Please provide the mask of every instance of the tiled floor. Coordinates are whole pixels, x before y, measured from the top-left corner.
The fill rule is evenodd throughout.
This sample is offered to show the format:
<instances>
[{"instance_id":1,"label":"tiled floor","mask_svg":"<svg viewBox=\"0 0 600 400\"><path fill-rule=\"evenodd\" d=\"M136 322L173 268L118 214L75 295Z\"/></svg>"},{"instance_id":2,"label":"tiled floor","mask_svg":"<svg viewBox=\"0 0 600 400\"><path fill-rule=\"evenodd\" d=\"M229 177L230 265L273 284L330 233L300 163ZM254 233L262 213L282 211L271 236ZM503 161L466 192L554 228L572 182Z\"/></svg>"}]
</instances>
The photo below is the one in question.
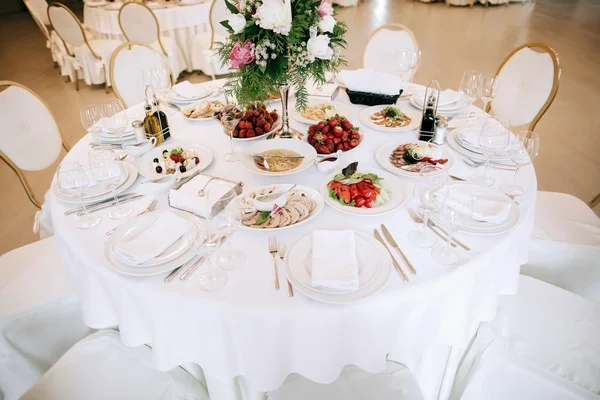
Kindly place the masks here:
<instances>
[{"instance_id":1,"label":"tiled floor","mask_svg":"<svg viewBox=\"0 0 600 400\"><path fill-rule=\"evenodd\" d=\"M461 8L422 3L412 0L361 0L358 7L339 10L340 18L349 25L347 59L351 68L359 67L368 35L375 27L388 22L399 22L413 30L423 51L423 64L414 81L421 84L437 78L442 86L457 88L463 70L472 69L493 73L508 52L517 46L529 41L544 42L554 48L560 56L562 75L558 94L552 106L536 128L541 136L541 153L535 163L538 176L538 186L542 190L567 192L587 201L600 191L600 135L593 133L600 125L600 114L592 108L600 102L600 28L600 2L596 0L538 0L534 3L513 4L509 6ZM86 87L83 83L79 93L71 83L65 83L53 66L42 35L28 13L0 15L0 79L14 80L29 86L47 101L58 119L60 128L66 140L73 145L84 133L79 121L79 107L109 97L102 87ZM3 189L3 203L0 209L0 253L35 240L36 236L31 231L35 209L29 201L12 171L2 163L0 167L0 184ZM27 174L39 199L49 187L53 170ZM194 82L205 80L205 76L193 74L183 77Z\"/></svg>"}]
</instances>

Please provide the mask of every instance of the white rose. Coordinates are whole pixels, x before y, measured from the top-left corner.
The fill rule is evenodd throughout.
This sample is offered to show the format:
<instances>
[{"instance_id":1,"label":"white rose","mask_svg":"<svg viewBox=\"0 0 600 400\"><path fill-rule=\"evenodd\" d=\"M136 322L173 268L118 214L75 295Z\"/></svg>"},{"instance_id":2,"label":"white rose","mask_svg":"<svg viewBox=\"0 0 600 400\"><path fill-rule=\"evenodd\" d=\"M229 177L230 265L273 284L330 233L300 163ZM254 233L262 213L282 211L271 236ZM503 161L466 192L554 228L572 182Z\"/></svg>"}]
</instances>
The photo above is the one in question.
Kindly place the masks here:
<instances>
[{"instance_id":1,"label":"white rose","mask_svg":"<svg viewBox=\"0 0 600 400\"><path fill-rule=\"evenodd\" d=\"M329 36L323 35L318 35L312 37L308 40L307 45L308 56L310 61L314 61L315 58L326 60L330 60L334 54L333 49L329 46L330 40Z\"/></svg>"},{"instance_id":2,"label":"white rose","mask_svg":"<svg viewBox=\"0 0 600 400\"><path fill-rule=\"evenodd\" d=\"M332 33L335 25L336 23L335 19L332 16L328 15L324 15L320 20L318 24L319 29L323 32L328 32Z\"/></svg>"},{"instance_id":3,"label":"white rose","mask_svg":"<svg viewBox=\"0 0 600 400\"><path fill-rule=\"evenodd\" d=\"M246 21L244 17L241 13L237 13L239 14L231 14L228 19L228 22L231 27L236 34L242 32L246 25Z\"/></svg>"},{"instance_id":4,"label":"white rose","mask_svg":"<svg viewBox=\"0 0 600 400\"><path fill-rule=\"evenodd\" d=\"M259 19L255 23L264 29L272 30L276 33L284 35L288 35L291 28L291 19L288 14L287 5L282 2L282 0L263 0L263 3L257 8L255 16Z\"/></svg>"}]
</instances>

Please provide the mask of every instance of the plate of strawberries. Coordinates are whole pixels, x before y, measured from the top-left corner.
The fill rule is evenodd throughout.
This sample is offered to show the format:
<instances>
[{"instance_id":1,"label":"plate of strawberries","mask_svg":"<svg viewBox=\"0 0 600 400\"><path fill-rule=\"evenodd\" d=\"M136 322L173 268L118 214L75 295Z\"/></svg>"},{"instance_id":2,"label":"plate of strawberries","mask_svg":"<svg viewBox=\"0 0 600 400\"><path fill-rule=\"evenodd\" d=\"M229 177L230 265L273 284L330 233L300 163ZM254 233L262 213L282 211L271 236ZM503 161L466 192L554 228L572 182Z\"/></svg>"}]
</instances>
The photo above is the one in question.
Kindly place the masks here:
<instances>
[{"instance_id":1,"label":"plate of strawberries","mask_svg":"<svg viewBox=\"0 0 600 400\"><path fill-rule=\"evenodd\" d=\"M333 117L319 122L318 124L312 125L308 128L308 143L313 146L319 155L325 155L334 153L340 150L346 152L350 151L359 146L364 136L359 132L359 128L354 126L346 117L336 115Z\"/></svg>"},{"instance_id":2,"label":"plate of strawberries","mask_svg":"<svg viewBox=\"0 0 600 400\"><path fill-rule=\"evenodd\" d=\"M233 131L233 139L246 141L249 140L253 140L266 136L277 129L281 126L281 119L277 110L275 109L269 111L264 103L259 105L252 105L248 106L243 117ZM229 136L229 132L225 133Z\"/></svg>"}]
</instances>

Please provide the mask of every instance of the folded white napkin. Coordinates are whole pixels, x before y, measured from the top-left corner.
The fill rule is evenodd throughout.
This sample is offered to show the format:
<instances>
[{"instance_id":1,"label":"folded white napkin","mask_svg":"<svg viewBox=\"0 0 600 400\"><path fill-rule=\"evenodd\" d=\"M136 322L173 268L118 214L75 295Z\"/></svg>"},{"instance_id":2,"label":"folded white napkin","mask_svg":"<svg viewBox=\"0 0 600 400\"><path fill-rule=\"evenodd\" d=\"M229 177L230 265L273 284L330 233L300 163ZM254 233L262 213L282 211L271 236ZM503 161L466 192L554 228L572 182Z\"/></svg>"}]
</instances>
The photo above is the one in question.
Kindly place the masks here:
<instances>
[{"instance_id":1,"label":"folded white napkin","mask_svg":"<svg viewBox=\"0 0 600 400\"><path fill-rule=\"evenodd\" d=\"M112 133L108 128L112 126L115 123L109 118L103 118L95 124L96 127L100 127L103 134L107 134L112 135ZM125 135L133 133L132 119L128 119L125 129L123 134Z\"/></svg>"},{"instance_id":2,"label":"folded white napkin","mask_svg":"<svg viewBox=\"0 0 600 400\"><path fill-rule=\"evenodd\" d=\"M446 89L441 92L438 101L438 108L444 108L444 106L448 106L457 102L461 99L461 94L454 90L450 89ZM419 106L423 107L424 98L425 90L419 90L415 95L415 101Z\"/></svg>"},{"instance_id":3,"label":"folded white napkin","mask_svg":"<svg viewBox=\"0 0 600 400\"><path fill-rule=\"evenodd\" d=\"M379 72L369 69L360 69L356 70L343 70L338 74L337 79L350 90L355 91L381 94L388 95L397 95L400 91L407 84L403 82L401 77L395 75Z\"/></svg>"},{"instance_id":4,"label":"folded white napkin","mask_svg":"<svg viewBox=\"0 0 600 400\"><path fill-rule=\"evenodd\" d=\"M484 197L478 195L473 197L473 209L472 218L479 221L499 224L507 220L511 210L511 202ZM437 196L442 196L448 193L448 204L453 208L461 212L467 213L470 211L465 209L464 202L468 200L473 195L454 188L453 188L443 194L442 191L435 192Z\"/></svg>"},{"instance_id":5,"label":"folded white napkin","mask_svg":"<svg viewBox=\"0 0 600 400\"><path fill-rule=\"evenodd\" d=\"M235 184L217 179L210 180L211 178L204 175L198 175L186 183L180 188L176 190L171 189L169 193L169 202L170 206L176 208L191 212L202 217L207 217L208 213L208 190L213 187L223 185L223 195L236 186ZM202 198L198 196L198 191L204 188L205 194Z\"/></svg>"},{"instance_id":6,"label":"folded white napkin","mask_svg":"<svg viewBox=\"0 0 600 400\"><path fill-rule=\"evenodd\" d=\"M194 85L188 81L183 81L173 86L172 91L179 97L186 99L194 99L203 96L204 91L201 87Z\"/></svg>"},{"instance_id":7,"label":"folded white napkin","mask_svg":"<svg viewBox=\"0 0 600 400\"><path fill-rule=\"evenodd\" d=\"M61 179L62 177L61 187L68 190L70 189L74 189L80 186L75 181L71 181L65 180L66 176L60 176L57 178ZM88 181L88 183L87 187L91 188L97 186L98 184L97 180L94 178L90 170L86 170L85 173L87 177Z\"/></svg>"},{"instance_id":8,"label":"folded white napkin","mask_svg":"<svg viewBox=\"0 0 600 400\"><path fill-rule=\"evenodd\" d=\"M189 232L191 225L187 220L171 212L160 214L156 221L147 229L131 239L125 242L118 242L114 249L115 257L120 261L130 265L138 265L147 261L159 255L180 238Z\"/></svg>"},{"instance_id":9,"label":"folded white napkin","mask_svg":"<svg viewBox=\"0 0 600 400\"><path fill-rule=\"evenodd\" d=\"M359 288L358 265L355 246L355 236L353 231L347 230L330 231L326 230L314 230L312 237L312 286L346 290L356 290Z\"/></svg>"}]
</instances>

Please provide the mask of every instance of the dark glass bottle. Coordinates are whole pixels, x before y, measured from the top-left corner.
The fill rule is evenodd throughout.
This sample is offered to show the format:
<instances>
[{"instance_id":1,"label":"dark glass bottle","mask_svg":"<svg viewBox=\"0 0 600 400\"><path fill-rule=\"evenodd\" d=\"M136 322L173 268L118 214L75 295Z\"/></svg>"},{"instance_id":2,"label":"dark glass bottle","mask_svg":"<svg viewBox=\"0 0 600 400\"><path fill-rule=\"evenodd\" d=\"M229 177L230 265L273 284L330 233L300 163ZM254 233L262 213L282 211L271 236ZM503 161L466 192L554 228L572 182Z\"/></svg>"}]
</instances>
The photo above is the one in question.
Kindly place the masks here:
<instances>
[{"instance_id":1,"label":"dark glass bottle","mask_svg":"<svg viewBox=\"0 0 600 400\"><path fill-rule=\"evenodd\" d=\"M428 100L425 111L423 116L421 125L419 133L419 140L428 142L433 138L435 129L436 117L434 108L436 99L432 94Z\"/></svg>"},{"instance_id":2,"label":"dark glass bottle","mask_svg":"<svg viewBox=\"0 0 600 400\"><path fill-rule=\"evenodd\" d=\"M163 140L167 140L170 136L170 131L168 122L166 114L161 110L160 111L159 102L156 98L154 98L153 103L154 109L154 113L152 114L158 118L162 130Z\"/></svg>"}]
</instances>

